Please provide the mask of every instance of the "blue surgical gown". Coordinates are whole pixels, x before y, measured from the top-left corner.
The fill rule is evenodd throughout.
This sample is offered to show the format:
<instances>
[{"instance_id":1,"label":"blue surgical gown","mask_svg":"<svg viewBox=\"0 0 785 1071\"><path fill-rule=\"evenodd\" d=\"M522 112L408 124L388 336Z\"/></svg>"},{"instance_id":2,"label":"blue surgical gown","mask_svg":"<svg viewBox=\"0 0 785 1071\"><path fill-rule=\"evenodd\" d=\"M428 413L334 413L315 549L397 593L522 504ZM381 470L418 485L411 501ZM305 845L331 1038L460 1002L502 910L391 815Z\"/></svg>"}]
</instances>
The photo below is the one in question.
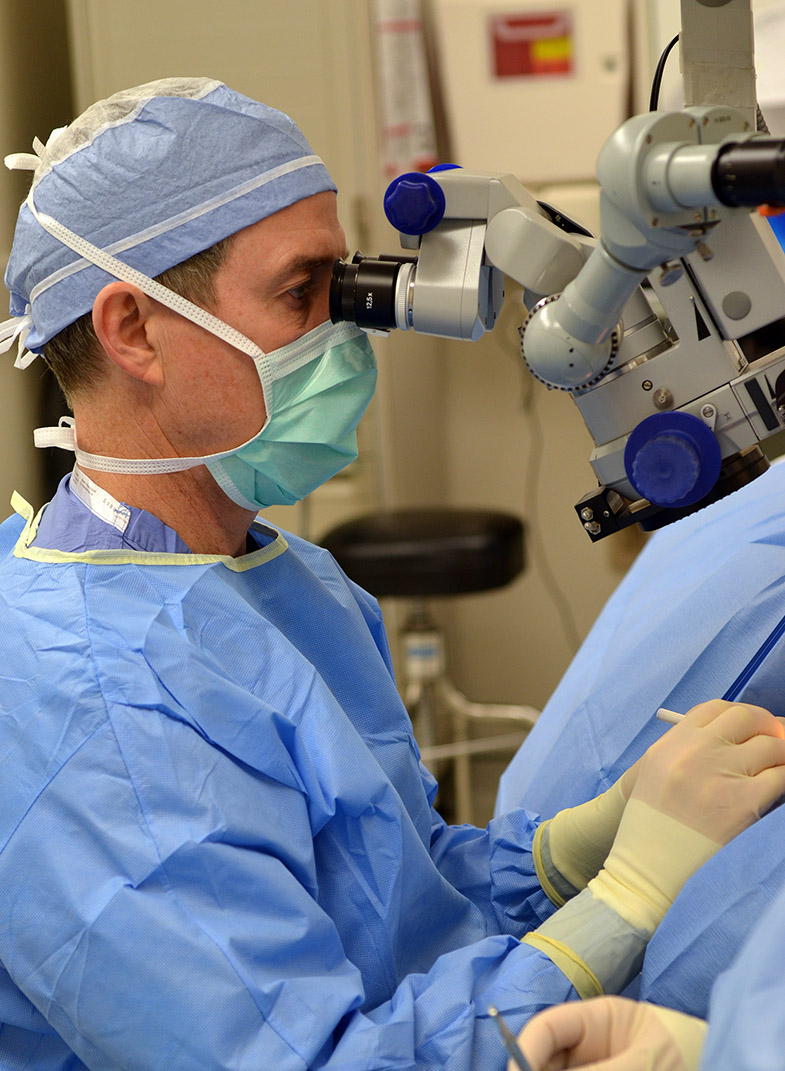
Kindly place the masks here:
<instances>
[{"instance_id":1,"label":"blue surgical gown","mask_svg":"<svg viewBox=\"0 0 785 1071\"><path fill-rule=\"evenodd\" d=\"M34 523L12 516L0 532L0 1068L62 1071L81 1068L147 1071L442 1068L502 1071L507 1059L486 1007L496 1004L516 1030L541 1007L576 996L568 981L546 957L518 940L552 911L534 876L530 848L538 819L520 809L493 820L487 830L446 826L431 806L436 784L420 763L409 720L396 690L380 613L373 599L346 579L326 551L268 528L254 534L258 549L238 559L117 547L64 553L32 542Z\"/></svg>"},{"instance_id":2,"label":"blue surgical gown","mask_svg":"<svg viewBox=\"0 0 785 1071\"><path fill-rule=\"evenodd\" d=\"M711 997L708 1032L701 1066L704 1071L781 1071L785 1063L785 903L785 886L757 924L732 967L720 976L714 987Z\"/></svg>"},{"instance_id":3,"label":"blue surgical gown","mask_svg":"<svg viewBox=\"0 0 785 1071\"><path fill-rule=\"evenodd\" d=\"M702 700L718 697L747 700L785 716L785 463L780 462L747 487L654 535L607 604L530 735L503 776L499 796L499 810L522 805L546 815L589 798L612 783L667 728L654 717L660 705L683 712ZM641 997L706 1018L712 982L730 963L760 915L785 882L785 807L779 806L723 849L688 882L649 944L638 991Z\"/></svg>"}]
</instances>

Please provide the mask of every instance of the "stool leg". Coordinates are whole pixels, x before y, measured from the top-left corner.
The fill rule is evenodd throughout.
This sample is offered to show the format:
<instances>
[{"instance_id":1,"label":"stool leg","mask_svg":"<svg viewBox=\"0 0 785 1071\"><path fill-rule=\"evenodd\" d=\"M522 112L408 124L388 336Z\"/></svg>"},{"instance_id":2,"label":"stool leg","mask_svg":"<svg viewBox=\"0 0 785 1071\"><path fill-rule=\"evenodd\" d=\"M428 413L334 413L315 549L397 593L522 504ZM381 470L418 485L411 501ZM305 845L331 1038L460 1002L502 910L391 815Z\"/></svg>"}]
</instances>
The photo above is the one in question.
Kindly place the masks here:
<instances>
[{"instance_id":1,"label":"stool leg","mask_svg":"<svg viewBox=\"0 0 785 1071\"><path fill-rule=\"evenodd\" d=\"M467 718L498 718L512 721L525 722L527 729L531 729L541 713L538 709L528 705L489 703L483 703L470 700L454 686L445 675L439 681L439 689L446 704L451 710L459 712Z\"/></svg>"},{"instance_id":2,"label":"stool leg","mask_svg":"<svg viewBox=\"0 0 785 1071\"><path fill-rule=\"evenodd\" d=\"M410 714L416 739L421 750L427 748L432 748L436 742L436 715L435 692L433 682L414 682L417 686L410 694L416 694L416 702L412 705L406 704Z\"/></svg>"},{"instance_id":3,"label":"stool leg","mask_svg":"<svg viewBox=\"0 0 785 1071\"><path fill-rule=\"evenodd\" d=\"M455 777L455 819L458 824L474 823L475 801L472 778L471 757L516 750L523 741L539 715L539 711L529 706L472 702L456 688L445 674L435 682L442 705L449 713L453 727L454 744L451 750ZM486 736L479 739L470 739L470 724L481 725L487 718L510 722L510 730L516 722L521 726L518 731L506 733L502 736Z\"/></svg>"},{"instance_id":4,"label":"stool leg","mask_svg":"<svg viewBox=\"0 0 785 1071\"><path fill-rule=\"evenodd\" d=\"M418 600L407 618L401 633L403 653L404 701L412 719L418 744L422 748L431 748L436 742L436 707L435 684L444 673L443 645L440 632L430 615L424 600Z\"/></svg>"},{"instance_id":5,"label":"stool leg","mask_svg":"<svg viewBox=\"0 0 785 1071\"><path fill-rule=\"evenodd\" d=\"M404 655L405 701L411 717L416 739L431 772L439 781L446 765L451 768L453 775L449 796L452 807L447 804L451 820L460 824L471 823L472 809L471 754L459 746L468 738L468 718L460 707L438 702L455 690L446 681L444 633L430 614L426 600L418 600L406 621L402 634ZM438 738L437 717L443 705L450 716L449 743L441 744ZM438 759L433 751L449 753ZM443 793L447 786L441 784L440 789ZM442 794L442 805L446 803Z\"/></svg>"},{"instance_id":6,"label":"stool leg","mask_svg":"<svg viewBox=\"0 0 785 1071\"><path fill-rule=\"evenodd\" d=\"M535 708L528 706L473 702L458 691L446 675L443 632L430 614L425 601L421 600L415 605L402 630L404 699L424 761L438 781L447 763L453 774L452 792L444 785L452 804L450 820L463 824L472 823L474 811L472 775L472 756L516 750L540 714ZM486 735L479 739L471 737L470 727L490 718L510 722L510 732L500 736ZM438 738L437 716L442 711L450 717L449 742L441 743Z\"/></svg>"}]
</instances>

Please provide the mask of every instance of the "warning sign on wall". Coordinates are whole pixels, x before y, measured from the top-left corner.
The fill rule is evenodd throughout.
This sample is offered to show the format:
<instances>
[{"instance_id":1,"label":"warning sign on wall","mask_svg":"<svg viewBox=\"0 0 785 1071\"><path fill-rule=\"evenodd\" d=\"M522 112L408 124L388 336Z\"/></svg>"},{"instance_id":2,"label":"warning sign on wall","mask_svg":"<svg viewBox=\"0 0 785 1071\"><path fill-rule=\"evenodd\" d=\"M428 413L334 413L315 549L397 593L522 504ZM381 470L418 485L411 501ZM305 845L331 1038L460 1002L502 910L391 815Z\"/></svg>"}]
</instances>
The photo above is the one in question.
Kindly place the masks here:
<instances>
[{"instance_id":1,"label":"warning sign on wall","mask_svg":"<svg viewBox=\"0 0 785 1071\"><path fill-rule=\"evenodd\" d=\"M573 29L572 14L568 10L547 11L497 15L489 18L493 72L497 78L547 76L572 74L574 69Z\"/></svg>"}]
</instances>

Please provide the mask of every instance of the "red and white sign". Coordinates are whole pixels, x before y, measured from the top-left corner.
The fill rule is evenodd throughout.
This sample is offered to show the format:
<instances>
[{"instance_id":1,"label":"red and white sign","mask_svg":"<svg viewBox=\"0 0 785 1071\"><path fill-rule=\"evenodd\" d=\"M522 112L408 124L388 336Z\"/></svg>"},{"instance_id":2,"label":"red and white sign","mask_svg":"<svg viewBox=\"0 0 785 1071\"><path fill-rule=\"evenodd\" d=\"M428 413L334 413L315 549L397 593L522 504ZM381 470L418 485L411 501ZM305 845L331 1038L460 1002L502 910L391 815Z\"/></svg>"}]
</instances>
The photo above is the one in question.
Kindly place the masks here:
<instances>
[{"instance_id":1,"label":"red and white sign","mask_svg":"<svg viewBox=\"0 0 785 1071\"><path fill-rule=\"evenodd\" d=\"M498 78L556 76L571 75L574 71L573 22L570 10L559 10L519 13L492 16L489 20L493 74Z\"/></svg>"}]
</instances>

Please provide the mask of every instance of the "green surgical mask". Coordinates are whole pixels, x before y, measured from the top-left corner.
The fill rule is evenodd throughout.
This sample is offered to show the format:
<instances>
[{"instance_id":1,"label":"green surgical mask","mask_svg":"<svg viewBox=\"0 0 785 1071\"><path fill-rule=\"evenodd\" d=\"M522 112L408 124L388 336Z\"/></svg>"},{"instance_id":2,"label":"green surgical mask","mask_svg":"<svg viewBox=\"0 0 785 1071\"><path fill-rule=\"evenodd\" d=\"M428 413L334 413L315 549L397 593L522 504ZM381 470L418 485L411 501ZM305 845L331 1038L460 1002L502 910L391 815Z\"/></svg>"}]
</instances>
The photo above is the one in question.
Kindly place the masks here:
<instances>
[{"instance_id":1,"label":"green surgical mask","mask_svg":"<svg viewBox=\"0 0 785 1071\"><path fill-rule=\"evenodd\" d=\"M121 459L86 453L79 448L72 419L63 417L58 428L36 429L36 445L73 449L82 468L145 475L178 471L204 464L227 495L244 508L258 510L274 504L291 504L306 496L357 457L356 428L374 393L376 378L376 360L366 334L352 324L326 322L282 348L266 353L213 316L204 312L201 326L243 348L254 361L262 384L267 417L264 426L254 437L234 449L204 456L165 458Z\"/></svg>"},{"instance_id":2,"label":"green surgical mask","mask_svg":"<svg viewBox=\"0 0 785 1071\"><path fill-rule=\"evenodd\" d=\"M367 336L351 324L334 325L327 322L286 346L255 359L264 390L267 421L256 437L226 456L205 461L214 478L232 500L251 510L277 504L294 504L322 484L357 457L356 428L373 395L376 381L376 361Z\"/></svg>"}]
</instances>

